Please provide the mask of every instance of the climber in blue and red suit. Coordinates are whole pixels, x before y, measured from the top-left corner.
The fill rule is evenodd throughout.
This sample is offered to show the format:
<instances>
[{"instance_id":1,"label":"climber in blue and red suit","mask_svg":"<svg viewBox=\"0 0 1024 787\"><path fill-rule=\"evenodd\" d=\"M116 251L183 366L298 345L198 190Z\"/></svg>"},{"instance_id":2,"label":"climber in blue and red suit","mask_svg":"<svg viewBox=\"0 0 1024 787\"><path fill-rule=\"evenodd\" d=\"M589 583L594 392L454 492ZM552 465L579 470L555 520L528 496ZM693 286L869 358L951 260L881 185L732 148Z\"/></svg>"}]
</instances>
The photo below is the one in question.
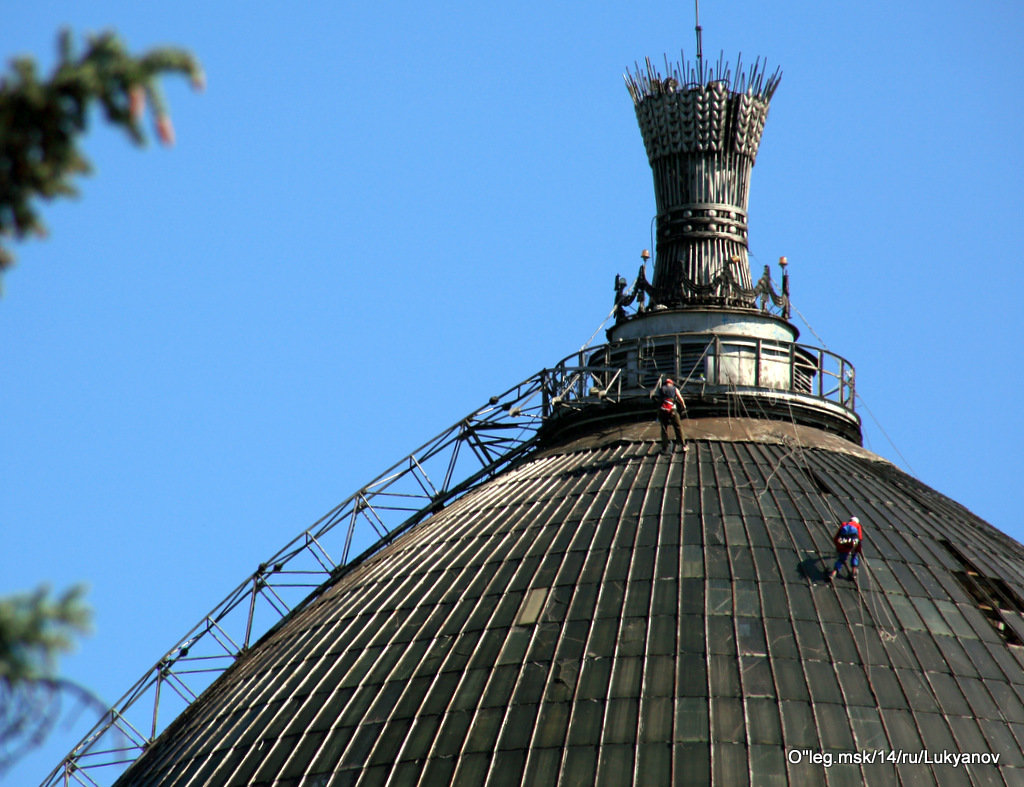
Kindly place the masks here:
<instances>
[{"instance_id":1,"label":"climber in blue and red suit","mask_svg":"<svg viewBox=\"0 0 1024 787\"><path fill-rule=\"evenodd\" d=\"M847 522L843 523L837 531L833 539L837 554L837 558L833 568L828 575L829 580L833 579L843 565L850 561L850 579L856 581L857 572L863 545L863 532L858 518L854 516Z\"/></svg>"}]
</instances>

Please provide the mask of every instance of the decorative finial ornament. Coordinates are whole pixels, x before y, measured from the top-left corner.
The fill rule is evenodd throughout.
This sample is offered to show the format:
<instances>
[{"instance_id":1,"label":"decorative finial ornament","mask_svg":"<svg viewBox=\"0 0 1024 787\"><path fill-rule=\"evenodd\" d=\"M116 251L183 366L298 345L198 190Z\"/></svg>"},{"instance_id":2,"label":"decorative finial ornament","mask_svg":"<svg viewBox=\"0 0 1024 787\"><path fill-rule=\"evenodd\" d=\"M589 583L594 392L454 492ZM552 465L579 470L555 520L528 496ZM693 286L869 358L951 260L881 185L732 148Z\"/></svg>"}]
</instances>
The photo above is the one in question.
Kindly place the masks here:
<instances>
[{"instance_id":1,"label":"decorative finial ornament","mask_svg":"<svg viewBox=\"0 0 1024 787\"><path fill-rule=\"evenodd\" d=\"M657 208L657 237L653 284L657 302L669 308L715 305L729 307L756 308L748 262L747 213L750 171L754 163L772 96L781 78L779 70L770 74L760 58L746 69L740 58L732 65L720 57L717 64L704 65L701 52L695 65L684 57L676 64L665 59L664 74L648 59L625 76L653 173Z\"/></svg>"}]
</instances>

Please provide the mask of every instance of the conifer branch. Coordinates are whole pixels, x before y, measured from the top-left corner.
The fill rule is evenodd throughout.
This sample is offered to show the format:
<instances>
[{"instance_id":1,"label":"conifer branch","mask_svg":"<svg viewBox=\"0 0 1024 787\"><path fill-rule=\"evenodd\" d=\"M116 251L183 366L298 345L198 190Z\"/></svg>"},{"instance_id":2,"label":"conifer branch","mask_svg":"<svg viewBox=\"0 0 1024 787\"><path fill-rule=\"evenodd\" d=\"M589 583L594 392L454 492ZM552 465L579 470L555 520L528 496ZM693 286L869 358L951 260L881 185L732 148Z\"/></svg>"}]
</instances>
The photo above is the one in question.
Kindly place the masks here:
<instances>
[{"instance_id":1,"label":"conifer branch","mask_svg":"<svg viewBox=\"0 0 1024 787\"><path fill-rule=\"evenodd\" d=\"M148 104L157 137L166 146L174 143L174 131L159 84L159 77L168 74L186 75L196 89L203 89L206 80L198 61L189 52L175 48L158 48L140 56L131 55L113 32L88 37L84 53L77 56L70 31L64 31L59 35L57 65L49 79L40 78L35 61L28 56L13 59L8 76L0 77L0 273L13 263L13 255L5 246L9 237L20 241L29 235L45 236L46 232L34 201L78 194L71 178L91 172L91 165L79 148L78 141L87 128L90 108L98 104L107 122L123 129L137 146L145 144L146 138L142 125Z\"/></svg>"}]
</instances>

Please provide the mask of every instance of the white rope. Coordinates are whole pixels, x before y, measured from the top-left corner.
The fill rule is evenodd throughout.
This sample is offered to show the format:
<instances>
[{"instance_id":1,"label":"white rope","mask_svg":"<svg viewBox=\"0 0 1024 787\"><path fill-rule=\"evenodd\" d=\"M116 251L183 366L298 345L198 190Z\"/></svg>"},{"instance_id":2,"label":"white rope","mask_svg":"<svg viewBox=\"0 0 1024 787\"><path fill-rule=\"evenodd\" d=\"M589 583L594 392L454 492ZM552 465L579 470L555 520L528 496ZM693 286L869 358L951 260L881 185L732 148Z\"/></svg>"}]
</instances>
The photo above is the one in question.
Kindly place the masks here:
<instances>
[{"instance_id":1,"label":"white rope","mask_svg":"<svg viewBox=\"0 0 1024 787\"><path fill-rule=\"evenodd\" d=\"M868 413L875 424L900 458L906 470L914 477L920 480L917 474L910 465L909 462L880 423L860 393L856 391L855 395Z\"/></svg>"},{"instance_id":2,"label":"white rope","mask_svg":"<svg viewBox=\"0 0 1024 787\"><path fill-rule=\"evenodd\" d=\"M597 327L597 328L585 344L580 348L579 352L583 352L590 346L594 339L603 328L608 321L614 314L617 307L617 303Z\"/></svg>"},{"instance_id":3,"label":"white rope","mask_svg":"<svg viewBox=\"0 0 1024 787\"><path fill-rule=\"evenodd\" d=\"M865 408L874 423L900 458L908 472L917 479L917 473L913 470L908 461L874 414L866 401L860 392L855 389L855 396ZM827 344L814 329L804 315L793 305L793 309L825 350L832 352Z\"/></svg>"}]
</instances>

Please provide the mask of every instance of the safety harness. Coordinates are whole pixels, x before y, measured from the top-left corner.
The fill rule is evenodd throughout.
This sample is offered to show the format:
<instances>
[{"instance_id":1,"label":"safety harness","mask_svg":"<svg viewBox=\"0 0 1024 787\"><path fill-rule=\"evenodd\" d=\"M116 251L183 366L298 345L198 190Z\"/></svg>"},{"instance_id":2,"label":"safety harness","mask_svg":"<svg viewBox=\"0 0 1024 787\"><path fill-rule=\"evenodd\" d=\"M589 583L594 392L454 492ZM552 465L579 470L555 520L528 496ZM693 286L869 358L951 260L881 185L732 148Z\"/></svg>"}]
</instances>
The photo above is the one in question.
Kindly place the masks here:
<instances>
[{"instance_id":1,"label":"safety harness","mask_svg":"<svg viewBox=\"0 0 1024 787\"><path fill-rule=\"evenodd\" d=\"M854 551L859 545L861 540L860 535L856 527L851 524L844 524L839 530L834 538L834 544L839 552L846 553Z\"/></svg>"}]
</instances>

